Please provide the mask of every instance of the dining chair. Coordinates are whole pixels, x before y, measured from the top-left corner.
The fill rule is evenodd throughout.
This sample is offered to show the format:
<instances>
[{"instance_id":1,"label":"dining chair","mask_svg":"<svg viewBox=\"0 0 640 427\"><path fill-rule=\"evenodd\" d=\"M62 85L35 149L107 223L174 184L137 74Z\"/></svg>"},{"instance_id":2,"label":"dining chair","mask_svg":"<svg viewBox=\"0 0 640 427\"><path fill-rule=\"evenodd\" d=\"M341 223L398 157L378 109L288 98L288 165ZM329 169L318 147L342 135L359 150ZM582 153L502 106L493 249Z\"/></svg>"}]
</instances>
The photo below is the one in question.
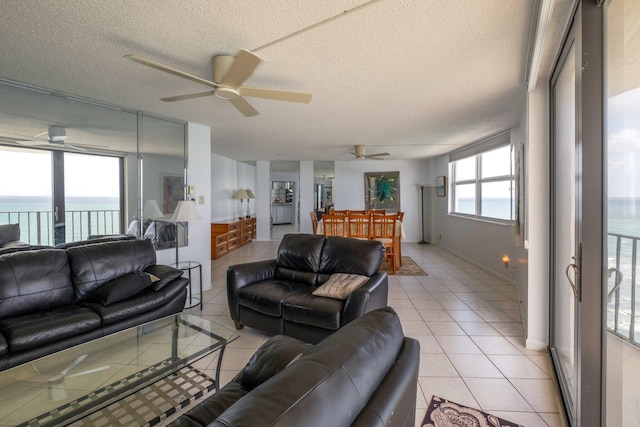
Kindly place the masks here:
<instances>
[{"instance_id":1,"label":"dining chair","mask_svg":"<svg viewBox=\"0 0 640 427\"><path fill-rule=\"evenodd\" d=\"M392 214L388 215L371 215L372 227L372 239L379 241L385 246L385 257L390 259L392 273L395 274L397 268L395 259L398 249L396 245L397 238L396 231L397 218L396 214Z\"/></svg>"},{"instance_id":2,"label":"dining chair","mask_svg":"<svg viewBox=\"0 0 640 427\"><path fill-rule=\"evenodd\" d=\"M312 234L317 234L318 222L318 218L315 210L310 212L311 223L312 227Z\"/></svg>"},{"instance_id":3,"label":"dining chair","mask_svg":"<svg viewBox=\"0 0 640 427\"><path fill-rule=\"evenodd\" d=\"M341 215L325 214L322 218L323 230L325 236L336 236L347 237L347 228L346 215Z\"/></svg>"},{"instance_id":4,"label":"dining chair","mask_svg":"<svg viewBox=\"0 0 640 427\"><path fill-rule=\"evenodd\" d=\"M338 210L332 209L329 213L332 215L338 215L347 216L348 212L348 210Z\"/></svg>"},{"instance_id":5,"label":"dining chair","mask_svg":"<svg viewBox=\"0 0 640 427\"><path fill-rule=\"evenodd\" d=\"M369 209L367 212L368 214L373 215L386 215L386 210L384 209Z\"/></svg>"},{"instance_id":6,"label":"dining chair","mask_svg":"<svg viewBox=\"0 0 640 427\"><path fill-rule=\"evenodd\" d=\"M347 210L347 216L350 217L354 215L363 215L367 214L366 210Z\"/></svg>"},{"instance_id":7,"label":"dining chair","mask_svg":"<svg viewBox=\"0 0 640 427\"><path fill-rule=\"evenodd\" d=\"M367 214L353 214L349 210L348 222L347 226L348 230L348 237L367 240L371 238L371 216Z\"/></svg>"},{"instance_id":8,"label":"dining chair","mask_svg":"<svg viewBox=\"0 0 640 427\"><path fill-rule=\"evenodd\" d=\"M402 222L404 217L404 212L400 211L396 213L397 217L398 220Z\"/></svg>"}]
</instances>

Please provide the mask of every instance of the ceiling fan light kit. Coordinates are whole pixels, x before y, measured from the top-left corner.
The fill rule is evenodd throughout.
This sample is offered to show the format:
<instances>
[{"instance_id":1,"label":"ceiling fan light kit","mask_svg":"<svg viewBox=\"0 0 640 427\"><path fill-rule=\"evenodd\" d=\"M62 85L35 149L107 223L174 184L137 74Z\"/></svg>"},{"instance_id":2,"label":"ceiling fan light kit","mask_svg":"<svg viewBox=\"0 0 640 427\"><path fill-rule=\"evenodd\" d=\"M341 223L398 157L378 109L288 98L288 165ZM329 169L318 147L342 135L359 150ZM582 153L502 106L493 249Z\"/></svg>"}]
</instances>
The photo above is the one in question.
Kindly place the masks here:
<instances>
[{"instance_id":1,"label":"ceiling fan light kit","mask_svg":"<svg viewBox=\"0 0 640 427\"><path fill-rule=\"evenodd\" d=\"M246 117L251 117L260 113L242 97L246 96L274 100L303 103L309 103L312 95L308 93L274 89L245 87L241 86L252 74L262 59L252 52L242 49L234 56L224 55L214 56L212 60L212 74L213 80L209 81L182 71L130 54L123 57L149 67L211 87L213 91L167 97L161 98L162 101L169 102L179 101L214 95L218 98L229 101L239 111Z\"/></svg>"}]
</instances>

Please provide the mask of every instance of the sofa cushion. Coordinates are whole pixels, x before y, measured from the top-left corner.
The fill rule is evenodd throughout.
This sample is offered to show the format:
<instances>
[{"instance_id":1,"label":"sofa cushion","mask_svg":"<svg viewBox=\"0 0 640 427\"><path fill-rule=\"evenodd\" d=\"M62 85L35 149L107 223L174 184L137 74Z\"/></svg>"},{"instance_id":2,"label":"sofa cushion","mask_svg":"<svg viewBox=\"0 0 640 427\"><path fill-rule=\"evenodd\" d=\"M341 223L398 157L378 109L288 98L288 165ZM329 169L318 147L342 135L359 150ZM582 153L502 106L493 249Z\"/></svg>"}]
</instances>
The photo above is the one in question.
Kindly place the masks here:
<instances>
[{"instance_id":1,"label":"sofa cushion","mask_svg":"<svg viewBox=\"0 0 640 427\"><path fill-rule=\"evenodd\" d=\"M248 390L252 390L276 374L284 369L298 357L302 355L313 346L297 339L283 335L278 335L271 338L256 351L244 368L240 377L240 382L242 386Z\"/></svg>"},{"instance_id":2,"label":"sofa cushion","mask_svg":"<svg viewBox=\"0 0 640 427\"><path fill-rule=\"evenodd\" d=\"M174 300L179 294L183 292L189 279L184 278L176 280L166 287L159 291L153 291L150 287L137 294L125 300L117 302L107 306L102 305L102 303L89 300L84 301L80 303L82 306L87 307L98 313L102 319L104 325L112 324L129 318L137 316L143 313L165 305Z\"/></svg>"},{"instance_id":3,"label":"sofa cushion","mask_svg":"<svg viewBox=\"0 0 640 427\"><path fill-rule=\"evenodd\" d=\"M26 315L0 319L0 331L7 340L11 353L27 350L34 347L66 338L99 328L101 324L101 320L98 314L87 308L74 305L69 305L50 310L42 311Z\"/></svg>"},{"instance_id":4,"label":"sofa cushion","mask_svg":"<svg viewBox=\"0 0 640 427\"><path fill-rule=\"evenodd\" d=\"M156 254L151 242L146 240L123 240L83 245L66 249L69 259L72 280L75 290L75 298L80 301L84 300L103 284L130 273L143 270L156 263Z\"/></svg>"},{"instance_id":5,"label":"sofa cushion","mask_svg":"<svg viewBox=\"0 0 640 427\"><path fill-rule=\"evenodd\" d=\"M19 224L4 224L0 226L0 247L1 247L10 242L16 241L20 241L20 229Z\"/></svg>"},{"instance_id":6,"label":"sofa cushion","mask_svg":"<svg viewBox=\"0 0 640 427\"><path fill-rule=\"evenodd\" d=\"M316 296L310 293L299 293L290 295L282 304L282 315L283 319L292 322L330 330L338 330L341 326L341 315L344 305L344 300ZM285 326L285 334L287 332Z\"/></svg>"},{"instance_id":7,"label":"sofa cushion","mask_svg":"<svg viewBox=\"0 0 640 427\"><path fill-rule=\"evenodd\" d=\"M321 255L326 238L322 235L292 234L287 234L283 238L279 246L276 261L276 278L284 280L291 280L311 285L315 285L317 280L316 276L320 266Z\"/></svg>"},{"instance_id":8,"label":"sofa cushion","mask_svg":"<svg viewBox=\"0 0 640 427\"><path fill-rule=\"evenodd\" d=\"M7 254L0 257L0 317L9 317L46 310L73 303L73 292L67 255L63 250L51 249L42 249L34 251L24 251Z\"/></svg>"},{"instance_id":9,"label":"sofa cushion","mask_svg":"<svg viewBox=\"0 0 640 427\"><path fill-rule=\"evenodd\" d=\"M343 300L347 298L352 292L369 280L369 277L360 275L343 273L335 273L331 275L330 279L315 290L314 289L313 295L326 297Z\"/></svg>"},{"instance_id":10,"label":"sofa cushion","mask_svg":"<svg viewBox=\"0 0 640 427\"><path fill-rule=\"evenodd\" d=\"M153 290L157 291L163 288L171 282L176 279L180 277L184 274L183 270L178 269L165 265L152 265L145 269L144 271L153 275L160 279L159 281L155 281L152 285Z\"/></svg>"},{"instance_id":11,"label":"sofa cushion","mask_svg":"<svg viewBox=\"0 0 640 427\"><path fill-rule=\"evenodd\" d=\"M286 369L254 389L250 394L240 399L222 414L210 426L266 425L277 427L307 425L309 420L313 420L314 425L346 426L351 425L396 360L404 339L399 319L391 308L372 311L350 323L309 350L307 354Z\"/></svg>"},{"instance_id":12,"label":"sofa cushion","mask_svg":"<svg viewBox=\"0 0 640 427\"><path fill-rule=\"evenodd\" d=\"M331 236L327 238L322 253L318 279L320 284L325 282L334 273L341 273L356 274L371 277L378 271L384 255L384 246L379 242L371 240L362 240Z\"/></svg>"},{"instance_id":13,"label":"sofa cushion","mask_svg":"<svg viewBox=\"0 0 640 427\"><path fill-rule=\"evenodd\" d=\"M170 427L202 427L208 425L233 404L249 392L238 382L234 380L228 383L213 395L197 405L187 413L181 416L168 425Z\"/></svg>"},{"instance_id":14,"label":"sofa cushion","mask_svg":"<svg viewBox=\"0 0 640 427\"><path fill-rule=\"evenodd\" d=\"M276 280L268 280L250 284L243 287L238 291L238 304L264 314L277 317L282 317L282 304L285 299L297 294L310 294L314 290L313 286L290 281Z\"/></svg>"},{"instance_id":15,"label":"sofa cushion","mask_svg":"<svg viewBox=\"0 0 640 427\"><path fill-rule=\"evenodd\" d=\"M95 300L106 306L110 305L116 302L122 301L138 293L151 286L155 282L160 281L157 277L145 272L133 272L106 283L101 286L90 295L90 299Z\"/></svg>"}]
</instances>

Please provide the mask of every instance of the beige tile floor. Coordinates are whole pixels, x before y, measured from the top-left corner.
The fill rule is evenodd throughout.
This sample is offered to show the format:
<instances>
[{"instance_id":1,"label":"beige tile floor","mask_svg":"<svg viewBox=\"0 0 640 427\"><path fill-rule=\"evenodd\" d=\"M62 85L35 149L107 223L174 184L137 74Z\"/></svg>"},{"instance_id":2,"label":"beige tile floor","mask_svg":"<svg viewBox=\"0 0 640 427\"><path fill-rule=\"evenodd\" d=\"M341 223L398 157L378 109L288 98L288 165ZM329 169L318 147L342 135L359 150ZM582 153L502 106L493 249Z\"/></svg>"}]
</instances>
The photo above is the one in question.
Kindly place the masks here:
<instances>
[{"instance_id":1,"label":"beige tile floor","mask_svg":"<svg viewBox=\"0 0 640 427\"><path fill-rule=\"evenodd\" d=\"M429 277L407 276L389 276L389 304L399 313L405 334L420 340L421 349L416 418L416 427L420 424L432 395L436 395L471 407L478 408L527 427L558 427L566 425L548 352L531 351L523 347L523 329L519 313L516 290L513 285L436 246L403 243L403 255L410 256L429 273ZM278 240L267 242L254 242L212 262L212 289L205 292L203 312L196 308L190 311L233 328L227 309L226 288L226 269L228 265L275 257ZM268 337L262 333L248 327L239 332L240 337L229 345L223 357L221 383L226 383L243 367L253 353ZM213 375L217 355L198 361L195 365Z\"/></svg>"}]
</instances>

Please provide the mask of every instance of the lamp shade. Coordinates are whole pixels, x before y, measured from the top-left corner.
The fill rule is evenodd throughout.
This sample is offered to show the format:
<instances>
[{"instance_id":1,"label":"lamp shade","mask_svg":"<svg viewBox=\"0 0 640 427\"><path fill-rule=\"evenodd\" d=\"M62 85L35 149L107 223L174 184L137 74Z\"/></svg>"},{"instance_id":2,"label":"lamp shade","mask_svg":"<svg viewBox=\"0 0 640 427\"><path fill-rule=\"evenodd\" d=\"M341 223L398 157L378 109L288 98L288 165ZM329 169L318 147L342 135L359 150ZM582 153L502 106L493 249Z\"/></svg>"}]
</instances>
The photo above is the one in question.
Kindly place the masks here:
<instances>
[{"instance_id":1,"label":"lamp shade","mask_svg":"<svg viewBox=\"0 0 640 427\"><path fill-rule=\"evenodd\" d=\"M254 199L255 197L253 193L250 189L245 189L245 191L249 199Z\"/></svg>"},{"instance_id":2,"label":"lamp shade","mask_svg":"<svg viewBox=\"0 0 640 427\"><path fill-rule=\"evenodd\" d=\"M143 218L154 219L162 218L163 215L158 206L156 200L147 200L144 205L143 210Z\"/></svg>"},{"instance_id":3,"label":"lamp shade","mask_svg":"<svg viewBox=\"0 0 640 427\"><path fill-rule=\"evenodd\" d=\"M249 197L246 190L241 188L238 190L237 190L233 197L233 199L248 199Z\"/></svg>"},{"instance_id":4,"label":"lamp shade","mask_svg":"<svg viewBox=\"0 0 640 427\"><path fill-rule=\"evenodd\" d=\"M195 220L200 220L201 218L197 211L195 203L191 201L186 201L182 200L184 201L179 201L177 206L172 217L171 218L171 222L185 222Z\"/></svg>"}]
</instances>

